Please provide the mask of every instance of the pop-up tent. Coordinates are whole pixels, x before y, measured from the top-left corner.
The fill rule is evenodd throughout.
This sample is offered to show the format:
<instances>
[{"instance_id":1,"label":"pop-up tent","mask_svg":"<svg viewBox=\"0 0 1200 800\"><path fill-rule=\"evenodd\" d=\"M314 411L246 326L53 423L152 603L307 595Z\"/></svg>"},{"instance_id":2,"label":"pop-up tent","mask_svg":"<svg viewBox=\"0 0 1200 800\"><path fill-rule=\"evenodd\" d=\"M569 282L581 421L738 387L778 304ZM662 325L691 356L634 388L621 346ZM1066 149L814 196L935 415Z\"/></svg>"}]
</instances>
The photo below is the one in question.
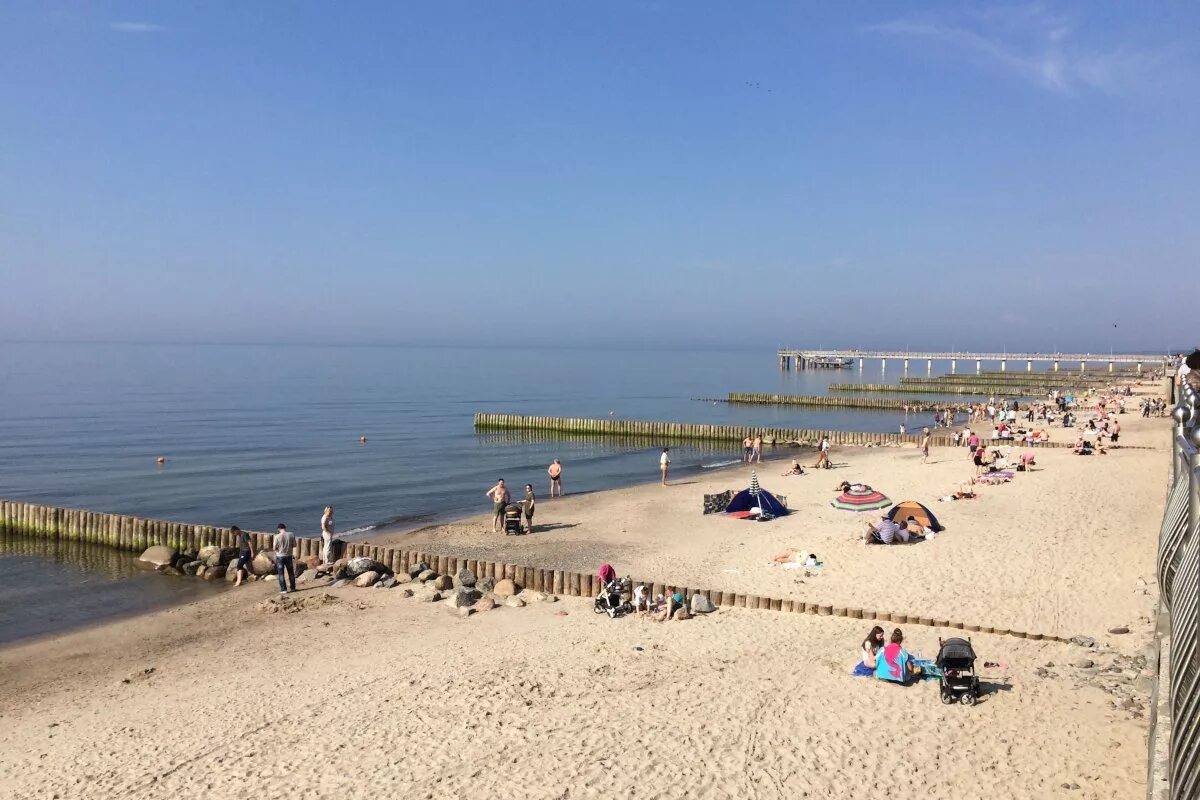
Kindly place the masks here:
<instances>
[{"instance_id":1,"label":"pop-up tent","mask_svg":"<svg viewBox=\"0 0 1200 800\"><path fill-rule=\"evenodd\" d=\"M737 518L749 518L768 519L789 514L787 508L769 492L759 486L756 473L752 473L751 484L749 488L740 492L733 497L726 509L726 513Z\"/></svg>"},{"instance_id":2,"label":"pop-up tent","mask_svg":"<svg viewBox=\"0 0 1200 800\"><path fill-rule=\"evenodd\" d=\"M911 515L918 524L935 532L940 532L944 530L933 513L924 505L915 501L902 501L893 506L887 515L889 519L902 525Z\"/></svg>"}]
</instances>

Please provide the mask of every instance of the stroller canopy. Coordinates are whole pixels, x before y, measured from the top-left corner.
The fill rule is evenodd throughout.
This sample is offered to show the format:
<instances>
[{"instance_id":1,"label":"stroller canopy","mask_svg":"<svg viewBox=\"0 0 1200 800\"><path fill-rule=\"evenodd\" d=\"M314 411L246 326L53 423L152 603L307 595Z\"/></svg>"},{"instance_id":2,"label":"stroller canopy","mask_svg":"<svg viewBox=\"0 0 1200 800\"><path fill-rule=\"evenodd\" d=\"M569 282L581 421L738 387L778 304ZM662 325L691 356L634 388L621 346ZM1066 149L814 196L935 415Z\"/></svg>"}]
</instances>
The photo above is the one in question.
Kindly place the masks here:
<instances>
[{"instance_id":1,"label":"stroller canopy","mask_svg":"<svg viewBox=\"0 0 1200 800\"><path fill-rule=\"evenodd\" d=\"M906 500L898 503L888 512L887 518L902 525L911 515L918 524L939 533L944 530L933 513L925 506L919 502Z\"/></svg>"},{"instance_id":2,"label":"stroller canopy","mask_svg":"<svg viewBox=\"0 0 1200 800\"><path fill-rule=\"evenodd\" d=\"M725 510L729 514L734 514L746 517L753 516L752 510L757 508L762 512L777 517L787 515L788 511L771 493L764 489L759 488L756 495L751 493L751 489L743 490L734 496Z\"/></svg>"},{"instance_id":3,"label":"stroller canopy","mask_svg":"<svg viewBox=\"0 0 1200 800\"><path fill-rule=\"evenodd\" d=\"M972 645L969 641L958 637L945 640L940 647L936 662L939 667L945 667L961 669L972 669L976 658Z\"/></svg>"}]
</instances>

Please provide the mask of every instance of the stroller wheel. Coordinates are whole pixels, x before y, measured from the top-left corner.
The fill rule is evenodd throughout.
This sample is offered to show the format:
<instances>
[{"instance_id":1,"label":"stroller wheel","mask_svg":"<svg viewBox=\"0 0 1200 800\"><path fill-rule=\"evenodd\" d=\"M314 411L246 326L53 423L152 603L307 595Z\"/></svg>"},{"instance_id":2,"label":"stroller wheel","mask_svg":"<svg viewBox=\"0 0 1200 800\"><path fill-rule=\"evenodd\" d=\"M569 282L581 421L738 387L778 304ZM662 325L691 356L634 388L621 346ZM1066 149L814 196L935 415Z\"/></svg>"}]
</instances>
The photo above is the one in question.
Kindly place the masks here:
<instances>
[{"instance_id":1,"label":"stroller wheel","mask_svg":"<svg viewBox=\"0 0 1200 800\"><path fill-rule=\"evenodd\" d=\"M594 613L599 614L603 614L607 612L607 610L605 606L598 598L594 604Z\"/></svg>"},{"instance_id":2,"label":"stroller wheel","mask_svg":"<svg viewBox=\"0 0 1200 800\"><path fill-rule=\"evenodd\" d=\"M949 705L953 704L956 700L953 694L944 691L941 695L941 700L943 704Z\"/></svg>"},{"instance_id":3,"label":"stroller wheel","mask_svg":"<svg viewBox=\"0 0 1200 800\"><path fill-rule=\"evenodd\" d=\"M962 705L970 706L974 705L976 701L976 694L972 691L967 691L960 697Z\"/></svg>"}]
</instances>

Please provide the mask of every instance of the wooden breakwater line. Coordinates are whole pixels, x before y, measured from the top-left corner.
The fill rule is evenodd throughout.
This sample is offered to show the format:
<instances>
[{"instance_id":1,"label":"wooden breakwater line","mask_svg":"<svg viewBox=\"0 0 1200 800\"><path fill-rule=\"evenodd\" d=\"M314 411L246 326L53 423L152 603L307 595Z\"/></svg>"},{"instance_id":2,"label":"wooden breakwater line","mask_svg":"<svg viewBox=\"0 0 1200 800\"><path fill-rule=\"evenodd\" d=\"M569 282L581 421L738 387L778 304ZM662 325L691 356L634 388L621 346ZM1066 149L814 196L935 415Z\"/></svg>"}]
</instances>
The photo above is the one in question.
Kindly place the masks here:
<instances>
[{"instance_id":1,"label":"wooden breakwater line","mask_svg":"<svg viewBox=\"0 0 1200 800\"><path fill-rule=\"evenodd\" d=\"M907 400L889 398L855 397L812 396L730 392L724 402L735 404L793 405L807 406L892 410L902 410L916 412L931 411L952 407L956 409L965 409L966 403L940 402L922 398Z\"/></svg>"},{"instance_id":2,"label":"wooden breakwater line","mask_svg":"<svg viewBox=\"0 0 1200 800\"><path fill-rule=\"evenodd\" d=\"M1006 386L1010 385L1025 386L1035 386L1045 388L1086 388L1113 383L1112 381L1098 382L1075 379L1065 380L1041 379L1028 376L1015 376L1008 378L989 376L961 376L955 375L936 377L900 377L899 383L905 385L920 385L933 387L947 384L958 385Z\"/></svg>"},{"instance_id":3,"label":"wooden breakwater line","mask_svg":"<svg viewBox=\"0 0 1200 800\"><path fill-rule=\"evenodd\" d=\"M747 437L761 436L769 444L818 444L822 438L828 438L831 444L868 446L881 446L906 444L919 445L922 437L920 433L908 434L849 431L769 428L765 427L604 419L551 417L476 413L474 420L475 428L482 430L538 430L608 437L612 436L671 441L722 441L740 444ZM956 447L950 434L939 430L931 435L932 446ZM1047 442L1038 446L1051 447L1067 447L1072 445L1064 442ZM1020 443L1008 440L1001 445L1012 446Z\"/></svg>"},{"instance_id":4,"label":"wooden breakwater line","mask_svg":"<svg viewBox=\"0 0 1200 800\"><path fill-rule=\"evenodd\" d=\"M52 540L90 542L136 553L156 544L195 551L207 545L234 546L234 538L228 529L4 500L0 500L0 532ZM521 588L571 597L591 598L597 596L601 588L597 576L564 570L355 543L344 543L342 557L370 557L398 573L424 563L440 575L453 575L465 566L480 578L510 579ZM683 594L686 598L698 593L718 607L755 609L888 622L1004 635L1033 640L1068 642L1068 637L972 624L919 614L883 611L790 598L781 598L634 579L634 585L642 581L657 595ZM300 538L294 555L319 556L320 539ZM259 550L269 550L271 534L256 532L251 534Z\"/></svg>"},{"instance_id":5,"label":"wooden breakwater line","mask_svg":"<svg viewBox=\"0 0 1200 800\"><path fill-rule=\"evenodd\" d=\"M1039 396L1045 393L1045 387L1013 386L954 385L946 384L935 386L904 384L897 385L887 384L829 384L829 391L846 392L915 393L926 394L933 392L961 395L993 395L1017 398Z\"/></svg>"}]
</instances>

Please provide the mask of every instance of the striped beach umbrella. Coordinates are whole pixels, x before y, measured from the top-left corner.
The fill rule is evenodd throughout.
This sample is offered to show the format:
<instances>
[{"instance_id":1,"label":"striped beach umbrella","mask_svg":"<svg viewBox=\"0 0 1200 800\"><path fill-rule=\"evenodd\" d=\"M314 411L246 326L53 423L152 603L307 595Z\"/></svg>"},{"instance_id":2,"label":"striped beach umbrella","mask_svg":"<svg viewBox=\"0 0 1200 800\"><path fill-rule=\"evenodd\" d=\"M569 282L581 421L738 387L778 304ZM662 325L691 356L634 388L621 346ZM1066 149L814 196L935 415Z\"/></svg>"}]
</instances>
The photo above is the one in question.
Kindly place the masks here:
<instances>
[{"instance_id":1,"label":"striped beach umbrella","mask_svg":"<svg viewBox=\"0 0 1200 800\"><path fill-rule=\"evenodd\" d=\"M757 476L756 471L752 471L749 489L750 494L757 497L759 495L760 485Z\"/></svg>"},{"instance_id":2,"label":"striped beach umbrella","mask_svg":"<svg viewBox=\"0 0 1200 800\"><path fill-rule=\"evenodd\" d=\"M883 494L869 487L864 487L860 489L853 489L841 492L831 503L832 507L839 510L858 512L881 510L888 507L892 504L889 498Z\"/></svg>"}]
</instances>

